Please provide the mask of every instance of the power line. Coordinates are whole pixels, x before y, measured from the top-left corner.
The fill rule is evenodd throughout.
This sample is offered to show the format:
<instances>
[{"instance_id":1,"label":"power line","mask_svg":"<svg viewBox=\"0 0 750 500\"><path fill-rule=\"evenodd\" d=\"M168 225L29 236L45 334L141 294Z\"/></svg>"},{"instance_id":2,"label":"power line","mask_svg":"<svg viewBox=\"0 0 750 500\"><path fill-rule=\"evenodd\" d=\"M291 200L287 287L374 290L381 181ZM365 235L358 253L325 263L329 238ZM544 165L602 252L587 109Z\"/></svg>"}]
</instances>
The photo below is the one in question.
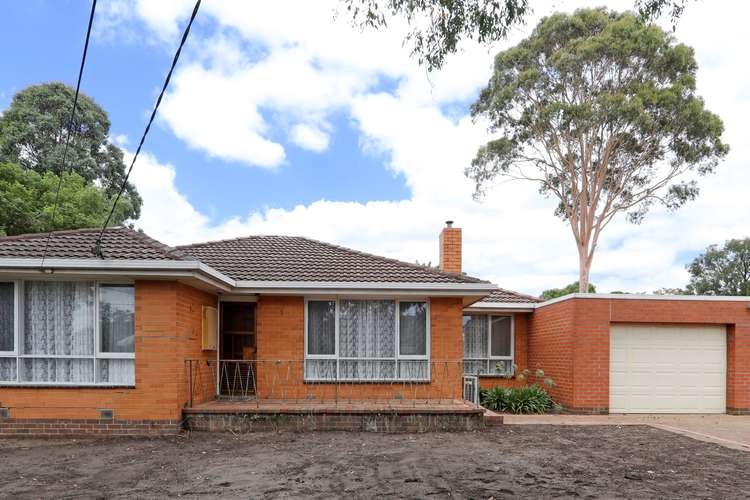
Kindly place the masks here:
<instances>
[{"instance_id":1,"label":"power line","mask_svg":"<svg viewBox=\"0 0 750 500\"><path fill-rule=\"evenodd\" d=\"M128 182L129 177L149 131L163 97L165 93L178 60L189 33L194 20L196 17L202 0L197 0L188 23L183 33L181 41L175 53L172 63L152 112L149 120L141 138L126 175L112 205L111 209L103 225L92 250L96 256L102 257L101 246L102 237L112 217L118 202Z\"/></svg>"},{"instance_id":2,"label":"power line","mask_svg":"<svg viewBox=\"0 0 750 500\"><path fill-rule=\"evenodd\" d=\"M71 138L73 134L73 127L75 112L76 110L82 76L85 65L94 16L96 8L97 0L93 0L90 13L83 52L80 65L75 93L72 110L68 124L68 132L65 144L62 161L62 167L59 173L58 183L51 218L50 230L47 237L41 261L41 267L43 268L46 255L49 246L52 233L54 229L54 225L59 199L64 172L66 168L66 159Z\"/></svg>"}]
</instances>

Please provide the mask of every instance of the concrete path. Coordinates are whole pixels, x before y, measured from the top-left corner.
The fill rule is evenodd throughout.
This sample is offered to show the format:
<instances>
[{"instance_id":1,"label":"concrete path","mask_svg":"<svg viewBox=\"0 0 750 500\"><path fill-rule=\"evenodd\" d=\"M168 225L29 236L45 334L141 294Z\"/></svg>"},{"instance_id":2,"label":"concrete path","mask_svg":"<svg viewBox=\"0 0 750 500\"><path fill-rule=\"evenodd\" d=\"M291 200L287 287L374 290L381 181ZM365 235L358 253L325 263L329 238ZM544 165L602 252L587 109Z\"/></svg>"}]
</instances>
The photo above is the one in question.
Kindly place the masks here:
<instances>
[{"instance_id":1,"label":"concrete path","mask_svg":"<svg viewBox=\"0 0 750 500\"><path fill-rule=\"evenodd\" d=\"M630 414L626 415L519 415L503 414L503 423L507 425L531 425L535 424L558 425L647 425L704 441L716 443L727 447L750 452L750 416L716 415L657 415L653 414L645 415Z\"/></svg>"}]
</instances>

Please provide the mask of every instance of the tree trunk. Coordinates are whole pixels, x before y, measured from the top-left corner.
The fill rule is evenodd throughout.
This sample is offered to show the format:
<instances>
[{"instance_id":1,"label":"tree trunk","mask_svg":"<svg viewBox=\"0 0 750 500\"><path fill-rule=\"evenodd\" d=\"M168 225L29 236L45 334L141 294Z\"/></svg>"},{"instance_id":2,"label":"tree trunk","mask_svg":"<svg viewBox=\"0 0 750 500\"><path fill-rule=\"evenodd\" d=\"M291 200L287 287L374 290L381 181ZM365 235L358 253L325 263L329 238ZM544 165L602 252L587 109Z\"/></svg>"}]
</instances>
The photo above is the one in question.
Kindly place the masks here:
<instances>
[{"instance_id":1,"label":"tree trunk","mask_svg":"<svg viewBox=\"0 0 750 500\"><path fill-rule=\"evenodd\" d=\"M588 293L589 289L589 281L590 261L587 255L586 249L579 247L579 293Z\"/></svg>"}]
</instances>

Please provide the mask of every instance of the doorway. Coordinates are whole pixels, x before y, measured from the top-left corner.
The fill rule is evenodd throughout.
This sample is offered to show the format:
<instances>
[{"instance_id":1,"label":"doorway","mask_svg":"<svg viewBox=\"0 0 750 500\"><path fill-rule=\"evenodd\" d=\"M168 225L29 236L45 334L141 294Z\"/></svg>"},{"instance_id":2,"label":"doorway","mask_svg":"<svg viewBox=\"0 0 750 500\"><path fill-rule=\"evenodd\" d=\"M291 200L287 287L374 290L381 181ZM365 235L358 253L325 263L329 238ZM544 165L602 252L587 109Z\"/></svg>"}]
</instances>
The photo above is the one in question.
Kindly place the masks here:
<instances>
[{"instance_id":1,"label":"doorway","mask_svg":"<svg viewBox=\"0 0 750 500\"><path fill-rule=\"evenodd\" d=\"M255 365L256 355L256 324L255 303L247 302L222 302L220 310L220 391L221 395L236 398L250 397L255 394L256 369Z\"/></svg>"}]
</instances>

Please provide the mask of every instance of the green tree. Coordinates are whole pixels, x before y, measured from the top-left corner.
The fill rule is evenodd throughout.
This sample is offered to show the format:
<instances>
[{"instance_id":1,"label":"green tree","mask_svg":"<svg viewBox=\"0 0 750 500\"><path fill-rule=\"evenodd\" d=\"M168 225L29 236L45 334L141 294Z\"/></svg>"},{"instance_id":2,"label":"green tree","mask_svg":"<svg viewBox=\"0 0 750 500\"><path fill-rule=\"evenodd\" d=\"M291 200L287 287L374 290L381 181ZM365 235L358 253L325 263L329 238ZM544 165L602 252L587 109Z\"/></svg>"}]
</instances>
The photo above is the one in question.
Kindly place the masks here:
<instances>
[{"instance_id":1,"label":"green tree","mask_svg":"<svg viewBox=\"0 0 750 500\"><path fill-rule=\"evenodd\" d=\"M456 52L459 43L463 38L474 39L488 44L505 38L510 29L522 24L532 11L527 0L343 0L347 10L356 24L364 28L386 29L390 17L406 18L409 28L404 43L411 46L411 54L430 70L441 68L447 55ZM673 26L683 11L686 0L636 0L635 4L641 16L647 20L661 16L667 10L671 15Z\"/></svg>"},{"instance_id":2,"label":"green tree","mask_svg":"<svg viewBox=\"0 0 750 500\"><path fill-rule=\"evenodd\" d=\"M692 294L707 295L750 296L750 238L729 240L723 246L713 245L709 246L705 252L697 257L687 267L691 277L686 291Z\"/></svg>"},{"instance_id":3,"label":"green tree","mask_svg":"<svg viewBox=\"0 0 750 500\"><path fill-rule=\"evenodd\" d=\"M675 42L672 36L657 26L646 24L634 13L617 13L600 8L578 10L572 14L555 14L542 20L528 39L496 56L493 76L472 108L473 116L487 121L496 138L481 148L465 173L475 182L476 196L481 197L487 185L498 176L532 181L538 185L542 195L555 197L559 203L555 213L569 224L578 250L580 292L588 290L589 271L602 232L618 214L626 213L630 222L639 223L655 203L673 211L698 195L697 181L679 181L685 173L693 172L702 175L711 173L730 148L721 141L724 125L718 116L705 109L703 100L696 94L696 62L692 48Z\"/></svg>"},{"instance_id":4,"label":"green tree","mask_svg":"<svg viewBox=\"0 0 750 500\"><path fill-rule=\"evenodd\" d=\"M113 200L104 190L88 182L76 172L65 172L62 180L57 211L53 225L51 219L59 178L56 174L48 171L42 174L11 163L0 163L0 235L13 235L58 230L100 226L108 213ZM115 225L123 223L133 211L129 198L121 198L112 220Z\"/></svg>"},{"instance_id":5,"label":"green tree","mask_svg":"<svg viewBox=\"0 0 750 500\"><path fill-rule=\"evenodd\" d=\"M548 300L559 297L574 293L578 293L580 290L579 282L577 281L562 288L555 288L544 290L540 296L540 298L544 300ZM588 293L596 293L596 286L590 283L588 285Z\"/></svg>"},{"instance_id":6,"label":"green tree","mask_svg":"<svg viewBox=\"0 0 750 500\"><path fill-rule=\"evenodd\" d=\"M49 170L57 174L63 171L75 172L88 184L95 184L102 187L107 196L111 196L119 190L125 176L125 167L122 150L109 141L110 122L106 112L88 96L80 94L72 128L73 132L67 156L67 165L62 165L63 153L68 131L68 123L73 103L75 90L64 84L55 82L29 86L16 94L9 107L0 118L0 162L20 164L24 169L43 174ZM128 209L127 218L136 219L140 216L141 199L133 185L128 182L123 197L128 199L124 204Z\"/></svg>"}]
</instances>

